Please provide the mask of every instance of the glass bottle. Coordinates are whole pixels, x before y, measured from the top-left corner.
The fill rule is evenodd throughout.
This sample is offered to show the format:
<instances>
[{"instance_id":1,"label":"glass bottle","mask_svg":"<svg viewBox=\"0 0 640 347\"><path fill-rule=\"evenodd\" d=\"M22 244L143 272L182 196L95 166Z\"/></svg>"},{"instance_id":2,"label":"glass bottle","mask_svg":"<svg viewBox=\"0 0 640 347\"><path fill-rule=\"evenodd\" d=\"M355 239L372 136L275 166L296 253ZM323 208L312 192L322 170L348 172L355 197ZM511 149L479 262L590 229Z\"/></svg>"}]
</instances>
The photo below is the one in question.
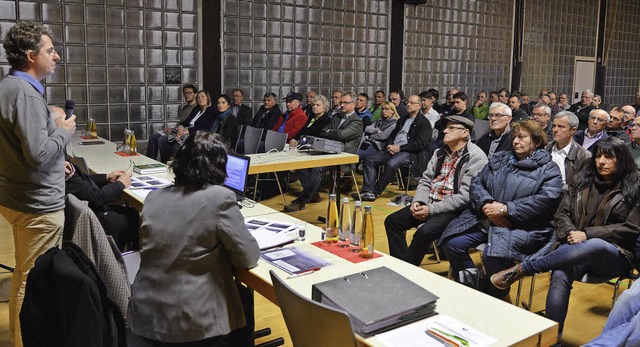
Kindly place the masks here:
<instances>
[{"instance_id":1,"label":"glass bottle","mask_svg":"<svg viewBox=\"0 0 640 347\"><path fill-rule=\"evenodd\" d=\"M349 205L349 197L343 197L340 212L339 234L338 239L338 246L344 248L349 247L350 242L349 242L351 231L351 213Z\"/></svg>"},{"instance_id":2,"label":"glass bottle","mask_svg":"<svg viewBox=\"0 0 640 347\"><path fill-rule=\"evenodd\" d=\"M135 133L132 129L131 131L130 140L130 154L134 155L137 151L137 142L136 138Z\"/></svg>"},{"instance_id":3,"label":"glass bottle","mask_svg":"<svg viewBox=\"0 0 640 347\"><path fill-rule=\"evenodd\" d=\"M91 129L91 137L95 139L96 138L98 138L97 131L97 127L96 123L95 118L90 118Z\"/></svg>"},{"instance_id":4,"label":"glass bottle","mask_svg":"<svg viewBox=\"0 0 640 347\"><path fill-rule=\"evenodd\" d=\"M373 219L371 211L371 206L365 206L364 211L364 217L362 226L361 241L362 248L360 254L361 257L365 258L369 258L373 257L374 253L374 230Z\"/></svg>"},{"instance_id":5,"label":"glass bottle","mask_svg":"<svg viewBox=\"0 0 640 347\"><path fill-rule=\"evenodd\" d=\"M337 199L336 194L330 194L329 198L325 228L325 236L324 243L328 245L329 244L338 242L338 216Z\"/></svg>"},{"instance_id":6,"label":"glass bottle","mask_svg":"<svg viewBox=\"0 0 640 347\"><path fill-rule=\"evenodd\" d=\"M128 153L130 150L130 133L129 129L124 129L123 146L123 151L124 153Z\"/></svg>"},{"instance_id":7,"label":"glass bottle","mask_svg":"<svg viewBox=\"0 0 640 347\"><path fill-rule=\"evenodd\" d=\"M363 213L361 201L356 200L354 204L354 210L352 215L351 224L352 228L351 233L349 250L353 252L360 252L361 248L361 238L363 217Z\"/></svg>"}]
</instances>

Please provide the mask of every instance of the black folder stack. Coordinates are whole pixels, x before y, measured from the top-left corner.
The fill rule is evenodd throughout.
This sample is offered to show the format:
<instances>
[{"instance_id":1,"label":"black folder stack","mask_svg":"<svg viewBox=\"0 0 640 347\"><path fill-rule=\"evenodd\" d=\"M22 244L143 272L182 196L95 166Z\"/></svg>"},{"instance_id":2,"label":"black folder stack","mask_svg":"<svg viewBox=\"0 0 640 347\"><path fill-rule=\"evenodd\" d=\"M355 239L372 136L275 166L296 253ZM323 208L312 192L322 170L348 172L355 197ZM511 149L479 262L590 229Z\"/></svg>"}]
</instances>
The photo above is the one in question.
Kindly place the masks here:
<instances>
[{"instance_id":1,"label":"black folder stack","mask_svg":"<svg viewBox=\"0 0 640 347\"><path fill-rule=\"evenodd\" d=\"M312 299L322 303L345 311L349 314L354 331L363 336L371 336L436 314L435 309L438 297L399 274L385 267L380 267L312 285Z\"/></svg>"}]
</instances>

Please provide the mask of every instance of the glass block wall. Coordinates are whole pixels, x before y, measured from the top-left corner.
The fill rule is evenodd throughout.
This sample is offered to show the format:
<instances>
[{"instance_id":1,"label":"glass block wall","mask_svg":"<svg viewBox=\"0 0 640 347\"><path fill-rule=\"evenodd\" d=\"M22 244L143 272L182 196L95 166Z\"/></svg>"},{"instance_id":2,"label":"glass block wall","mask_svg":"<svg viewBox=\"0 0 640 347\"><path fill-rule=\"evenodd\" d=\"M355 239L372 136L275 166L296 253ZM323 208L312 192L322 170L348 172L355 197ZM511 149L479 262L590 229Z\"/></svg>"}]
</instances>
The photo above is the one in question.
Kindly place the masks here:
<instances>
[{"instance_id":1,"label":"glass block wall","mask_svg":"<svg viewBox=\"0 0 640 347\"><path fill-rule=\"evenodd\" d=\"M258 108L265 92L274 92L280 99L291 91L297 91L304 95L309 90L315 90L328 97L333 89L350 89L357 92L365 92L372 96L376 89L386 89L388 65L389 15L390 2L386 0L284 0L224 0L223 5L223 91L229 93L236 87L243 89L254 111Z\"/></svg>"},{"instance_id":2,"label":"glass block wall","mask_svg":"<svg viewBox=\"0 0 640 347\"><path fill-rule=\"evenodd\" d=\"M619 0L609 2L607 13L607 24L605 37L611 41L605 44L605 60L606 68L605 103L617 105L634 104L635 100L635 95L640 89L640 51L637 46L640 41L640 3L636 0Z\"/></svg>"},{"instance_id":3,"label":"glass block wall","mask_svg":"<svg viewBox=\"0 0 640 347\"><path fill-rule=\"evenodd\" d=\"M54 44L62 59L55 74L45 80L46 98L50 104L63 105L67 98L75 101L79 127L84 125L88 115L96 119L99 136L119 141L125 128L134 129L138 138L144 141L151 127L161 128L166 121L173 122L179 117L179 110L182 99L181 86L183 81L193 83L197 82L198 73L197 0L64 0L60 1L0 1L0 36L4 37L4 33L19 20L30 20L44 23L53 33ZM4 49L0 49L0 78L8 73L9 67L4 54Z\"/></svg>"},{"instance_id":4,"label":"glass block wall","mask_svg":"<svg viewBox=\"0 0 640 347\"><path fill-rule=\"evenodd\" d=\"M480 90L496 90L510 85L510 67L512 40L513 10L513 1L509 0L477 1L473 0L434 0L425 5L414 6L405 5L405 32L404 91L406 95L419 93L430 88L436 88L443 97L447 90L454 87L459 88L473 97Z\"/></svg>"},{"instance_id":5,"label":"glass block wall","mask_svg":"<svg viewBox=\"0 0 640 347\"><path fill-rule=\"evenodd\" d=\"M536 1L525 1L524 19L523 60L521 90L531 95L537 96L540 90L545 88L553 90L559 93L564 92L571 95L573 87L575 56L595 57L596 53L596 47L598 8L598 0L574 0L568 1L538 0Z\"/></svg>"}]
</instances>

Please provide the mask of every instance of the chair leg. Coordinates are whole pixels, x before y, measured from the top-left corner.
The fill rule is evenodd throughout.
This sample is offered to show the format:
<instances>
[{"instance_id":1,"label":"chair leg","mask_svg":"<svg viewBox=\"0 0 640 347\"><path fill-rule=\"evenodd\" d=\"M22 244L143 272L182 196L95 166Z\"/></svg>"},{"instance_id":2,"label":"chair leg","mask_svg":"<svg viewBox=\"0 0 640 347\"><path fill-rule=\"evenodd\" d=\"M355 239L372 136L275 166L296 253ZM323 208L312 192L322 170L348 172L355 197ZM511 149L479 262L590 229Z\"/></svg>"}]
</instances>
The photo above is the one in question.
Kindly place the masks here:
<instances>
[{"instance_id":1,"label":"chair leg","mask_svg":"<svg viewBox=\"0 0 640 347\"><path fill-rule=\"evenodd\" d=\"M358 182L357 182L354 170L352 168L351 173L351 175L353 180L356 191L357 194L360 200L362 200L361 197L360 192L358 186Z\"/></svg>"},{"instance_id":2,"label":"chair leg","mask_svg":"<svg viewBox=\"0 0 640 347\"><path fill-rule=\"evenodd\" d=\"M274 172L274 173L279 190L281 194L282 200L283 198L283 203L286 207L287 204L286 201L281 185L278 177L277 172Z\"/></svg>"},{"instance_id":3,"label":"chair leg","mask_svg":"<svg viewBox=\"0 0 640 347\"><path fill-rule=\"evenodd\" d=\"M518 285L516 297L514 304L515 306L519 307L520 303L520 299L523 282L523 278L522 278L518 280Z\"/></svg>"},{"instance_id":4,"label":"chair leg","mask_svg":"<svg viewBox=\"0 0 640 347\"><path fill-rule=\"evenodd\" d=\"M405 194L409 195L408 194L409 187L411 180L411 163L408 167L407 179L406 184L404 181L403 183L405 190Z\"/></svg>"},{"instance_id":5,"label":"chair leg","mask_svg":"<svg viewBox=\"0 0 640 347\"><path fill-rule=\"evenodd\" d=\"M405 190L403 177L402 176L401 168L399 166L396 170L396 179L398 182L398 186L400 190Z\"/></svg>"},{"instance_id":6,"label":"chair leg","mask_svg":"<svg viewBox=\"0 0 640 347\"><path fill-rule=\"evenodd\" d=\"M439 263L441 263L441 261L440 257L439 252L436 241L433 241L432 244L434 250L434 254L436 258L436 262Z\"/></svg>"},{"instance_id":7,"label":"chair leg","mask_svg":"<svg viewBox=\"0 0 640 347\"><path fill-rule=\"evenodd\" d=\"M4 269L11 272L14 272L14 268L8 266L3 264L0 264L0 268Z\"/></svg>"},{"instance_id":8,"label":"chair leg","mask_svg":"<svg viewBox=\"0 0 640 347\"><path fill-rule=\"evenodd\" d=\"M531 282L529 296L528 302L526 307L522 306L527 310L530 311L532 307L532 303L535 287L535 275L534 273L531 277Z\"/></svg>"},{"instance_id":9,"label":"chair leg","mask_svg":"<svg viewBox=\"0 0 640 347\"><path fill-rule=\"evenodd\" d=\"M253 196L253 200L256 201L257 189L259 178L259 174L257 174L255 178L254 192Z\"/></svg>"}]
</instances>

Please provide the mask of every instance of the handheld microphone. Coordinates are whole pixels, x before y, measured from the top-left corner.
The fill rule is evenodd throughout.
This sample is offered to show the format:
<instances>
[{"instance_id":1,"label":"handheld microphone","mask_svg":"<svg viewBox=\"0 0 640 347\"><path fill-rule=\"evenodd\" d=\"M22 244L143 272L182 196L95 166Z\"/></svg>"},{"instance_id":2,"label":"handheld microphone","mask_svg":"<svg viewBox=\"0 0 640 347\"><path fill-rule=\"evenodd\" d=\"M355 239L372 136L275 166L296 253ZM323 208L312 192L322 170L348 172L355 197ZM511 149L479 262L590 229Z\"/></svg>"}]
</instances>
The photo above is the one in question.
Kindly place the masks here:
<instances>
[{"instance_id":1,"label":"handheld microphone","mask_svg":"<svg viewBox=\"0 0 640 347\"><path fill-rule=\"evenodd\" d=\"M70 118L73 113L74 113L75 103L73 100L67 100L66 99L64 108L66 117L64 118L66 119Z\"/></svg>"}]
</instances>

